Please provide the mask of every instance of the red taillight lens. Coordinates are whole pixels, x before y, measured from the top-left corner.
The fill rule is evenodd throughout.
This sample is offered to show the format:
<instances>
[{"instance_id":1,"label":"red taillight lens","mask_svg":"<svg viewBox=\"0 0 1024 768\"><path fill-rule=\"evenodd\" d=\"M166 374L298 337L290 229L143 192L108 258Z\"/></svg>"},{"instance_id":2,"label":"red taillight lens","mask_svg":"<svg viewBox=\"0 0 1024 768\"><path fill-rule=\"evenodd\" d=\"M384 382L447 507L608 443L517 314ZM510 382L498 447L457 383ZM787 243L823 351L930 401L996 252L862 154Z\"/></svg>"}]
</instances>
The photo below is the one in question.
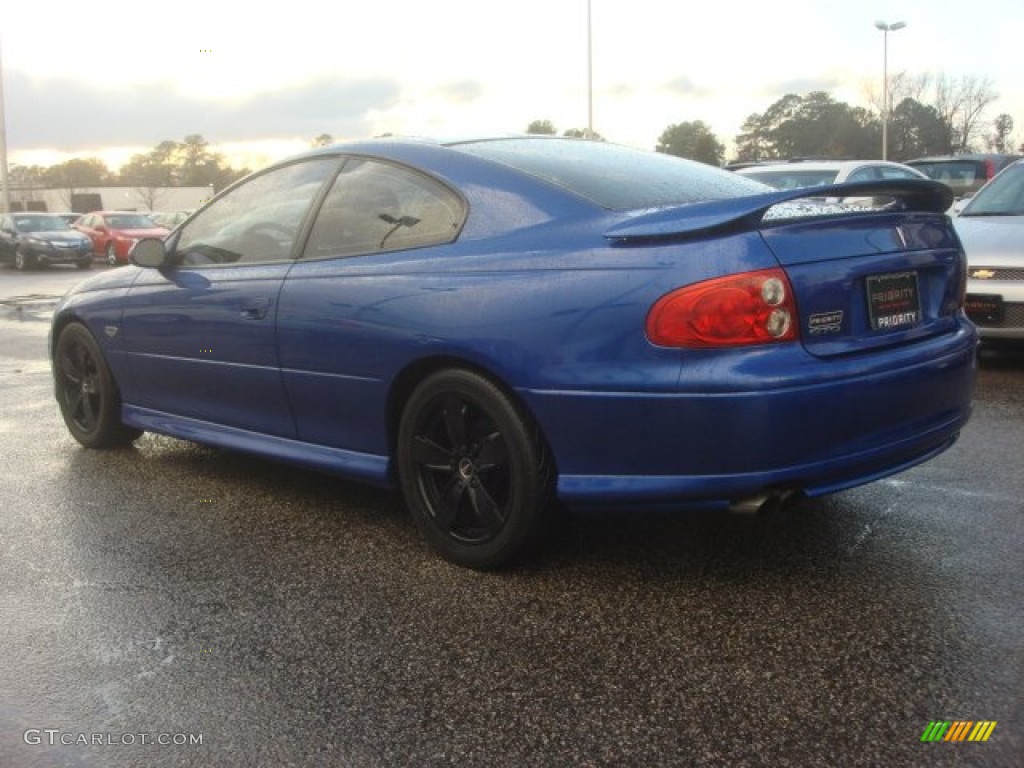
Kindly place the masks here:
<instances>
[{"instance_id":1,"label":"red taillight lens","mask_svg":"<svg viewBox=\"0 0 1024 768\"><path fill-rule=\"evenodd\" d=\"M996 175L996 171L994 162L989 159L984 160L985 172L985 180L987 181L992 179Z\"/></svg>"},{"instance_id":2,"label":"red taillight lens","mask_svg":"<svg viewBox=\"0 0 1024 768\"><path fill-rule=\"evenodd\" d=\"M795 340L798 336L797 312L792 290L785 272L780 269L770 269L712 279L675 290L658 300L648 314L646 325L647 336L652 343L663 346L682 347L726 347L769 343Z\"/></svg>"}]
</instances>

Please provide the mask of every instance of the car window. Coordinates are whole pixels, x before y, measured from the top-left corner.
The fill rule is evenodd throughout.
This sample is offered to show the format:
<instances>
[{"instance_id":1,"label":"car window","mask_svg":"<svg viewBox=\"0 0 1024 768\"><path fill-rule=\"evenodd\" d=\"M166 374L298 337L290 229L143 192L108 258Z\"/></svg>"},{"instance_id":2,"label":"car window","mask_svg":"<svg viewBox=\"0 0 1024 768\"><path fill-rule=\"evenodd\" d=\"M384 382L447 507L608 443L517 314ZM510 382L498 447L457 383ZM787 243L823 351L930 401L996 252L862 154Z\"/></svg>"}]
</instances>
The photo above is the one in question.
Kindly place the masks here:
<instances>
[{"instance_id":1,"label":"car window","mask_svg":"<svg viewBox=\"0 0 1024 768\"><path fill-rule=\"evenodd\" d=\"M553 138L517 138L511 139L457 142L448 146L516 169L558 186L608 209L636 209L732 198L768 192L750 179L711 166L660 153L638 150L601 142Z\"/></svg>"},{"instance_id":2,"label":"car window","mask_svg":"<svg viewBox=\"0 0 1024 768\"><path fill-rule=\"evenodd\" d=\"M906 169L890 167L881 167L876 170L882 179L920 179L920 176Z\"/></svg>"},{"instance_id":3,"label":"car window","mask_svg":"<svg viewBox=\"0 0 1024 768\"><path fill-rule=\"evenodd\" d=\"M994 215L1013 216L1024 215L1024 164L1017 164L1007 168L978 192L961 213L961 217Z\"/></svg>"},{"instance_id":4,"label":"car window","mask_svg":"<svg viewBox=\"0 0 1024 768\"><path fill-rule=\"evenodd\" d=\"M386 163L367 160L350 160L337 177L319 212L304 253L303 258L325 258L423 247L451 242L458 235L465 217L465 207L462 199L441 183L420 173Z\"/></svg>"},{"instance_id":5,"label":"car window","mask_svg":"<svg viewBox=\"0 0 1024 768\"><path fill-rule=\"evenodd\" d=\"M788 169L777 171L759 171L746 174L746 176L781 190L790 190L818 186L830 185L834 183L838 174L838 170L792 170Z\"/></svg>"},{"instance_id":6,"label":"car window","mask_svg":"<svg viewBox=\"0 0 1024 768\"><path fill-rule=\"evenodd\" d=\"M856 182L870 181L878 179L878 171L873 167L864 167L856 170L847 177L846 181L851 183Z\"/></svg>"},{"instance_id":7,"label":"car window","mask_svg":"<svg viewBox=\"0 0 1024 768\"><path fill-rule=\"evenodd\" d=\"M338 164L337 157L324 157L291 164L252 177L216 200L181 229L174 250L174 259L178 264L195 266L276 261L290 258L294 244L312 202Z\"/></svg>"}]
</instances>

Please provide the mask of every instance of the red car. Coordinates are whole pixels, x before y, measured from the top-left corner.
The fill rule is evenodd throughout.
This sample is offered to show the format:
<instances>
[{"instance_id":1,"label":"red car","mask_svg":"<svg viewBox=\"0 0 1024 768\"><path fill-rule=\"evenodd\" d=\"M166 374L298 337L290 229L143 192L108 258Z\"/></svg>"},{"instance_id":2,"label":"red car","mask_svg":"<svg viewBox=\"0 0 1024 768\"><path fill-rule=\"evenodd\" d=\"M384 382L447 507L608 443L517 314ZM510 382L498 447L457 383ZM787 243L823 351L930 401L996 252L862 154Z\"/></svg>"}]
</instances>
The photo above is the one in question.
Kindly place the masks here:
<instances>
[{"instance_id":1,"label":"red car","mask_svg":"<svg viewBox=\"0 0 1024 768\"><path fill-rule=\"evenodd\" d=\"M144 238L163 238L170 230L153 222L147 215L134 212L100 211L83 215L72 225L75 229L89 236L93 244L93 255L104 257L111 266L128 263L128 253L137 240Z\"/></svg>"}]
</instances>

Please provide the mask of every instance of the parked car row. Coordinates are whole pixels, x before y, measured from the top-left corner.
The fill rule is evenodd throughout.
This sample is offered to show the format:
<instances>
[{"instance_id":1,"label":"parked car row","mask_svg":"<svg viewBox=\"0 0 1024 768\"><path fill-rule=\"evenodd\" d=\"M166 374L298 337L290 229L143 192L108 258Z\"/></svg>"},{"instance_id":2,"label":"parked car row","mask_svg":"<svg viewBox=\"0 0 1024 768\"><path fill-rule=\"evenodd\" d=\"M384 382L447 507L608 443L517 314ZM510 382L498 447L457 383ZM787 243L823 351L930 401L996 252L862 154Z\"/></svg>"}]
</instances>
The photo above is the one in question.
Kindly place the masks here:
<instances>
[{"instance_id":1,"label":"parked car row","mask_svg":"<svg viewBox=\"0 0 1024 768\"><path fill-rule=\"evenodd\" d=\"M127 263L130 248L141 238L166 236L173 227L157 223L147 214L125 211L100 211L86 214L34 212L18 212L4 215L0 222L0 259L20 270L59 264L72 263L83 269L89 268L95 258L103 258L112 266Z\"/></svg>"}]
</instances>

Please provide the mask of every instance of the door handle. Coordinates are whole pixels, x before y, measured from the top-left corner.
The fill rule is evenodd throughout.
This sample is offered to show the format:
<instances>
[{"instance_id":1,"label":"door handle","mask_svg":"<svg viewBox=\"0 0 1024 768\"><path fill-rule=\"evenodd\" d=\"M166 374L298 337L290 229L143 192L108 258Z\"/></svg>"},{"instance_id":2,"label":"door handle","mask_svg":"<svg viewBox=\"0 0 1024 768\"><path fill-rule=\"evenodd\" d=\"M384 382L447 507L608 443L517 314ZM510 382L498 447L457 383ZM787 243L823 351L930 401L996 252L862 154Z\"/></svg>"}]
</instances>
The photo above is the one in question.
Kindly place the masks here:
<instances>
[{"instance_id":1,"label":"door handle","mask_svg":"<svg viewBox=\"0 0 1024 768\"><path fill-rule=\"evenodd\" d=\"M264 319L271 305L270 298L259 303L243 308L240 312L241 318L251 320L260 320Z\"/></svg>"}]
</instances>

